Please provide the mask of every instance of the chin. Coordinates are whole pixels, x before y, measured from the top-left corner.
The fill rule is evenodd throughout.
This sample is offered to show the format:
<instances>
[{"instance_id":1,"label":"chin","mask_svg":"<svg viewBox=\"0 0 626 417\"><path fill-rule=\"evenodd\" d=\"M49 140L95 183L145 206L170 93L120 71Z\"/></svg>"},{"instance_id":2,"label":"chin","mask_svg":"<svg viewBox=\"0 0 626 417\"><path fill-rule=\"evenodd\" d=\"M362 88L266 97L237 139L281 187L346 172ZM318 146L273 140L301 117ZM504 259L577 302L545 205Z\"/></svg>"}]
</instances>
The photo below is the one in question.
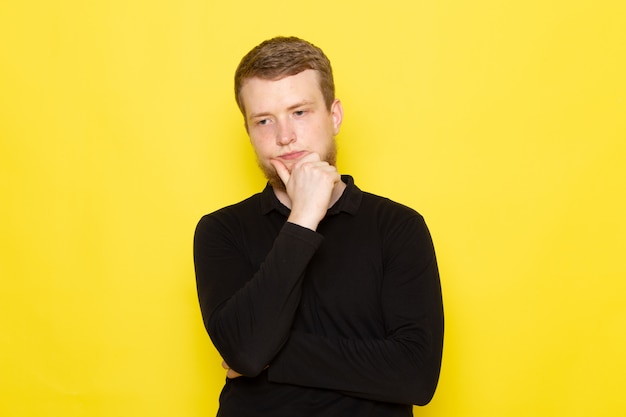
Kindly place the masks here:
<instances>
[{"instance_id":1,"label":"chin","mask_svg":"<svg viewBox=\"0 0 626 417\"><path fill-rule=\"evenodd\" d=\"M280 177L272 166L268 166L264 164L257 158L257 163L262 172L269 183L272 187L279 190L286 191L286 188Z\"/></svg>"},{"instance_id":2,"label":"chin","mask_svg":"<svg viewBox=\"0 0 626 417\"><path fill-rule=\"evenodd\" d=\"M275 189L286 191L285 185L282 180L278 175L276 171L273 166L264 163L259 159L257 154L257 163L259 167L268 181L271 186ZM337 151L336 142L333 140L326 152L322 155L320 159L327 162L331 165L336 167L336 163ZM293 164L285 165L290 173L293 165Z\"/></svg>"}]
</instances>

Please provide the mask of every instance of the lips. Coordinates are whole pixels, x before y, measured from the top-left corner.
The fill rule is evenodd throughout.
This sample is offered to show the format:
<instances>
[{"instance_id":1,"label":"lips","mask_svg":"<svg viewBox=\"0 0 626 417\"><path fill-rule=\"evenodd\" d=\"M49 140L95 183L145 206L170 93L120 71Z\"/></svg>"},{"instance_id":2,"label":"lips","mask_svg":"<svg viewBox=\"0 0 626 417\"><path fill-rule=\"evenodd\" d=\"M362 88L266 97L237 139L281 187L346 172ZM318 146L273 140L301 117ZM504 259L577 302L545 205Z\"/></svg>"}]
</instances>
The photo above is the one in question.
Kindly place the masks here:
<instances>
[{"instance_id":1,"label":"lips","mask_svg":"<svg viewBox=\"0 0 626 417\"><path fill-rule=\"evenodd\" d=\"M305 151L296 151L287 153L279 155L281 156L278 157L283 160L290 161L296 160L306 155L308 153Z\"/></svg>"}]
</instances>

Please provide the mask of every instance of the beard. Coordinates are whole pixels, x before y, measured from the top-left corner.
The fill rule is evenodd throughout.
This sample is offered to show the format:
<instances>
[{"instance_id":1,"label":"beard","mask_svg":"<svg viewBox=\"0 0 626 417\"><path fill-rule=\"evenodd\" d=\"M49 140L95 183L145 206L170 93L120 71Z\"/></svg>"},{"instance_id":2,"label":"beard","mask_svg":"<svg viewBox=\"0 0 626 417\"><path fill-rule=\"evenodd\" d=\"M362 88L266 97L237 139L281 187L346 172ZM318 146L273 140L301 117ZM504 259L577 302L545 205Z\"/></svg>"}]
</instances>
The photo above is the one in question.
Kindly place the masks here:
<instances>
[{"instance_id":1,"label":"beard","mask_svg":"<svg viewBox=\"0 0 626 417\"><path fill-rule=\"evenodd\" d=\"M266 164L259 159L257 154L257 164L272 187L281 191L286 191L286 187L279 175L271 164ZM323 154L320 154L320 160L326 162L332 166L336 167L337 149L336 141L332 140Z\"/></svg>"}]
</instances>

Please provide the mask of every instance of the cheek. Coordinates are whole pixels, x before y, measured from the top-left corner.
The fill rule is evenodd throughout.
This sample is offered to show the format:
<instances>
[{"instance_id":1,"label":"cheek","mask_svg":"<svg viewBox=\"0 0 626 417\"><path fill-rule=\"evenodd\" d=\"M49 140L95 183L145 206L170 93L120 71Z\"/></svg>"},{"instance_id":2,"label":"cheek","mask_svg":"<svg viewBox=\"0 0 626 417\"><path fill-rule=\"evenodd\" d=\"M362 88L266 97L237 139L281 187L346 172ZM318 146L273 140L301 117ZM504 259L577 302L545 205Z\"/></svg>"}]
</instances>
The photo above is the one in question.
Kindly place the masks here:
<instances>
[{"instance_id":1,"label":"cheek","mask_svg":"<svg viewBox=\"0 0 626 417\"><path fill-rule=\"evenodd\" d=\"M271 154L273 147L273 142L267 138L261 137L250 137L250 141L253 148L258 157L264 157Z\"/></svg>"},{"instance_id":2,"label":"cheek","mask_svg":"<svg viewBox=\"0 0 626 417\"><path fill-rule=\"evenodd\" d=\"M275 127L271 125L267 126L263 126L257 127L253 129L249 132L249 136L252 142L257 144L259 146L270 146L275 143L276 139L276 134Z\"/></svg>"},{"instance_id":3,"label":"cheek","mask_svg":"<svg viewBox=\"0 0 626 417\"><path fill-rule=\"evenodd\" d=\"M318 141L324 137L328 135L328 126L319 120L311 123L302 124L298 124L294 129L296 136L299 140Z\"/></svg>"}]
</instances>

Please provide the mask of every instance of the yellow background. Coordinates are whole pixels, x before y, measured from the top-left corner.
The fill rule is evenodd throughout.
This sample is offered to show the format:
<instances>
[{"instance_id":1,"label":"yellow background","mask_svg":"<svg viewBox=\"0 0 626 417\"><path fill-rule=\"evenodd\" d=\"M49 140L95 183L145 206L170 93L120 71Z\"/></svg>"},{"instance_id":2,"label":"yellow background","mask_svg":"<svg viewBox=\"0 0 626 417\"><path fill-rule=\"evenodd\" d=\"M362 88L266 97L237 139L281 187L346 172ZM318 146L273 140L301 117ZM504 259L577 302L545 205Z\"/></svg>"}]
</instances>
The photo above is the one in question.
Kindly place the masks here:
<instances>
[{"instance_id":1,"label":"yellow background","mask_svg":"<svg viewBox=\"0 0 626 417\"><path fill-rule=\"evenodd\" d=\"M621 416L626 414L626 1L595 0L319 1L314 3L198 0L20 1L0 0L0 416L213 416L224 375L219 359L203 329L197 304L191 252L194 227L201 215L260 191L264 182L255 165L232 93L232 74L241 56L261 40L280 34L301 36L321 46L332 60L346 115L339 139L339 170L354 175L360 188L396 199L419 210L428 221L438 252L445 300L447 333L441 381L433 402L415 415L455 417L548 416Z\"/></svg>"}]
</instances>

